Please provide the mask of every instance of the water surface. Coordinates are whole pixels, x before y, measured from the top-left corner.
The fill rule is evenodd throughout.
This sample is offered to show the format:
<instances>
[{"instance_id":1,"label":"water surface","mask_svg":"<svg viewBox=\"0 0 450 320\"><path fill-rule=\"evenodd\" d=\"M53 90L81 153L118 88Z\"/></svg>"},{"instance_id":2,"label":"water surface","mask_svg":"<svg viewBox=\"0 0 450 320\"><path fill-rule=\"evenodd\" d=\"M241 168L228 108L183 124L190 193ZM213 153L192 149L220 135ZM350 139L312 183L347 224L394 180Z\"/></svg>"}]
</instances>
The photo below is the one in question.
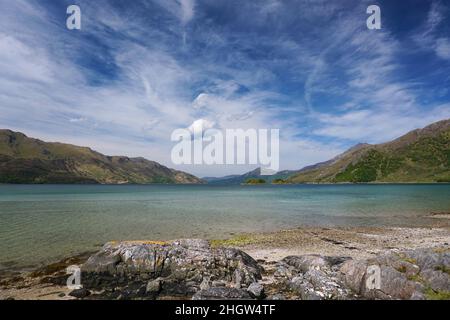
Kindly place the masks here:
<instances>
[{"instance_id":1,"label":"water surface","mask_svg":"<svg viewBox=\"0 0 450 320\"><path fill-rule=\"evenodd\" d=\"M94 185L0 185L0 268L33 265L50 262L65 256L94 249L109 240L158 239L165 240L184 237L221 238L242 232L267 231L304 226L418 226L431 222L426 216L432 211L450 211L450 185L306 185L256 186L160 185L141 186L135 185L108 186Z\"/></svg>"}]
</instances>

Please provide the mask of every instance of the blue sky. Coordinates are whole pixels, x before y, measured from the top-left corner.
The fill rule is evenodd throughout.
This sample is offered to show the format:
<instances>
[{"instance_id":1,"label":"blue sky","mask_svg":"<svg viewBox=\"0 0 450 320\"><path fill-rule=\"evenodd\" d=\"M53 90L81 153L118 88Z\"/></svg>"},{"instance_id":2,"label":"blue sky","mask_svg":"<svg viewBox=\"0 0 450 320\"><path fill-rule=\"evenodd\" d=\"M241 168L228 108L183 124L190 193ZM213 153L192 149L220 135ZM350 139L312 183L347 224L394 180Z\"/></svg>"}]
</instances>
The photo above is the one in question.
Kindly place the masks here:
<instances>
[{"instance_id":1,"label":"blue sky","mask_svg":"<svg viewBox=\"0 0 450 320\"><path fill-rule=\"evenodd\" d=\"M282 169L295 169L330 158L359 142L377 143L390 140L411 130L450 116L450 4L445 1L410 0L406 1L310 0L284 1L184 0L86 1L0 0L0 127L13 129L41 139L89 146L103 153L114 155L143 156L172 167L170 151L174 144L170 139L171 132L178 128L186 128L199 118L216 128L280 128L280 159ZM178 168L200 175L220 175L245 172L251 166L183 166ZM71 4L80 5L82 12L82 31L66 30L66 7ZM366 8L372 4L381 6L382 30L368 30Z\"/></svg>"}]
</instances>

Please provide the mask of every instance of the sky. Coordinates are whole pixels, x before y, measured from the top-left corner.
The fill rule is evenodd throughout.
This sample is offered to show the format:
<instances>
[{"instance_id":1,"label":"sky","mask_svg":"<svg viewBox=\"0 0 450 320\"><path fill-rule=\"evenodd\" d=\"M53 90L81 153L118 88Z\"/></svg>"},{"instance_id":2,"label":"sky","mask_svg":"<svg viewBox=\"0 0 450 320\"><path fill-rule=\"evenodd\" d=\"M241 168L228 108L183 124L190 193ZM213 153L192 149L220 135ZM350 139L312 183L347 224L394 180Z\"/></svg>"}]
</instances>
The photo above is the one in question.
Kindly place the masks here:
<instances>
[{"instance_id":1,"label":"sky","mask_svg":"<svg viewBox=\"0 0 450 320\"><path fill-rule=\"evenodd\" d=\"M348 0L254 0L140 0L128 1L106 0L87 1L81 0L0 0L0 127L20 131L32 137L87 146L108 155L141 156L203 177L243 173L256 167L248 165L174 165L171 160L171 133L178 128L188 128L198 120L212 128L280 129L280 169L295 169L329 159L358 143L378 143L388 141L409 131L450 117L450 3L438 0L372 1ZM67 7L73 3L81 8L81 30L67 30ZM368 6L374 4L381 8L381 30L369 30L366 25Z\"/></svg>"}]
</instances>

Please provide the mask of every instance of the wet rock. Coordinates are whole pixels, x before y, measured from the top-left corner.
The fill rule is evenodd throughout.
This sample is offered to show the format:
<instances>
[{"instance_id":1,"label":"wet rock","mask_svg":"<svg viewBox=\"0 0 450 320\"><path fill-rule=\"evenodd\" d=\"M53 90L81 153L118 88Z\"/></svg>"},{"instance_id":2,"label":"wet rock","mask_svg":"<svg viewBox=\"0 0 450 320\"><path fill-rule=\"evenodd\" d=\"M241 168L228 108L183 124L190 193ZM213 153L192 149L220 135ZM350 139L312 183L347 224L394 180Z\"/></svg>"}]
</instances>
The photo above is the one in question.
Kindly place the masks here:
<instances>
[{"instance_id":1,"label":"wet rock","mask_svg":"<svg viewBox=\"0 0 450 320\"><path fill-rule=\"evenodd\" d=\"M202 290L197 292L192 298L192 300L249 300L252 298L247 291L241 289L225 287L220 287L216 288L210 288L206 290Z\"/></svg>"},{"instance_id":2,"label":"wet rock","mask_svg":"<svg viewBox=\"0 0 450 320\"><path fill-rule=\"evenodd\" d=\"M69 295L70 296L80 299L87 297L92 293L88 290L84 288L80 288L82 289L77 289L70 292Z\"/></svg>"},{"instance_id":3,"label":"wet rock","mask_svg":"<svg viewBox=\"0 0 450 320\"><path fill-rule=\"evenodd\" d=\"M264 288L262 284L255 282L254 281L247 289L247 290L251 297L255 298L256 299L262 299L265 297Z\"/></svg>"}]
</instances>

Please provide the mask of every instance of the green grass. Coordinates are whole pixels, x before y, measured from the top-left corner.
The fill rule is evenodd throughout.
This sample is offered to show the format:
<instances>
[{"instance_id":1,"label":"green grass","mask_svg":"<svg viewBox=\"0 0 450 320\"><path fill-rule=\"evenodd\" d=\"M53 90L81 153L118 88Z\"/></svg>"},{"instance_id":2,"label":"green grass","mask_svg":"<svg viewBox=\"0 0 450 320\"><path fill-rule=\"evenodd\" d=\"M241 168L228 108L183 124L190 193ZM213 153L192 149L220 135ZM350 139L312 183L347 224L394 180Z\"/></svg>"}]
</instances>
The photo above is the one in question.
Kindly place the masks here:
<instances>
[{"instance_id":1,"label":"green grass","mask_svg":"<svg viewBox=\"0 0 450 320\"><path fill-rule=\"evenodd\" d=\"M240 235L229 239L219 240L211 240L210 243L213 248L222 247L229 247L227 246L234 247L238 247L251 244L258 242L257 241L255 237L250 235Z\"/></svg>"},{"instance_id":2,"label":"green grass","mask_svg":"<svg viewBox=\"0 0 450 320\"><path fill-rule=\"evenodd\" d=\"M450 300L450 291L435 291L430 288L428 288L424 291L425 297L429 300Z\"/></svg>"}]
</instances>

